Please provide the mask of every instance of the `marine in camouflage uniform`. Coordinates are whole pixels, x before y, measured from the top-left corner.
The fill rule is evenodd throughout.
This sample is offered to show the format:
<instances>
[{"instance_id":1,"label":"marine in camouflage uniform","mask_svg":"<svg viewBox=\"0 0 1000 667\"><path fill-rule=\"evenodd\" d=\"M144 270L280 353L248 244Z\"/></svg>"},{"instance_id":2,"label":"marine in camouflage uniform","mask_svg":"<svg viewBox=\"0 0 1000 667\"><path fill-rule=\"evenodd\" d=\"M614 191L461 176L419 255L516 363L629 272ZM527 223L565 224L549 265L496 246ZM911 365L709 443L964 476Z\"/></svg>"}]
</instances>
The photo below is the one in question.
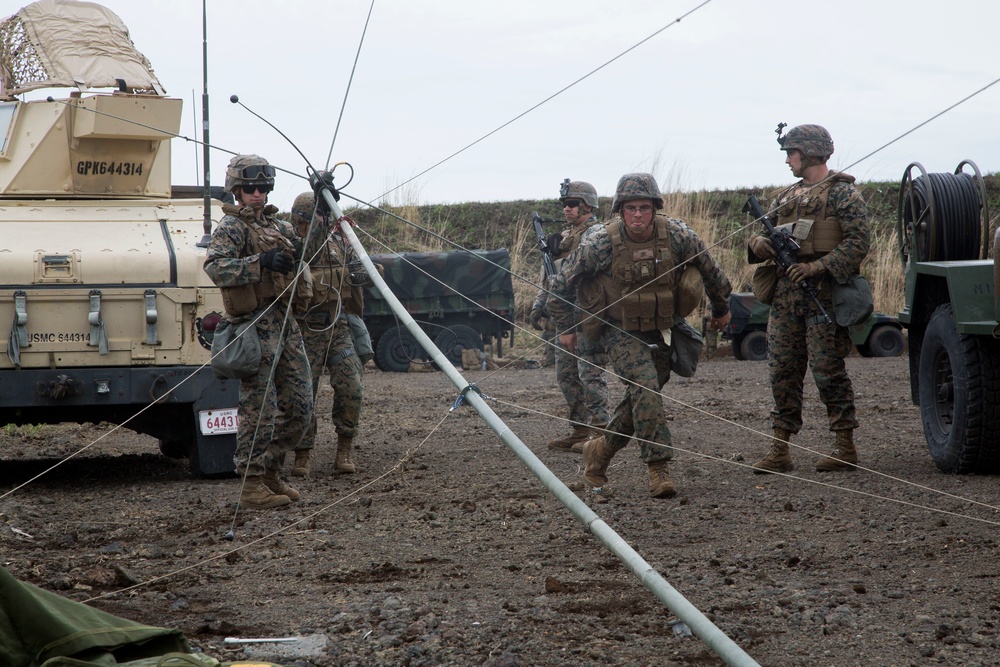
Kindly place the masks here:
<instances>
[{"instance_id":1,"label":"marine in camouflage uniform","mask_svg":"<svg viewBox=\"0 0 1000 667\"><path fill-rule=\"evenodd\" d=\"M802 179L793 185L772 194L770 208L780 225L794 222L793 234L801 244L796 263L785 276L779 269L768 325L769 369L774 405L771 415L773 434L769 454L752 465L756 473L785 472L795 469L787 446L791 436L801 430L804 376L810 365L821 401L826 405L830 430L836 434L832 454L817 460L816 471L856 470L857 453L852 433L858 425L851 382L844 361L852 346L848 328L821 321L814 301L798 285L805 279L818 288L818 298L827 313L832 314L832 286L858 274L871 242L867 207L854 185L855 177L828 169L826 163L835 148L829 132L819 125L799 125L778 140L794 175ZM774 249L765 236L755 234L747 244L751 264L774 258Z\"/></svg>"},{"instance_id":2,"label":"marine in camouflage uniform","mask_svg":"<svg viewBox=\"0 0 1000 667\"><path fill-rule=\"evenodd\" d=\"M241 321L258 318L255 327L260 341L262 357L259 373L240 380L237 443L234 459L237 472L244 478L240 501L242 507L261 509L284 505L299 498L299 493L279 478L278 469L286 453L298 444L312 413L310 369L301 334L294 318L285 314L294 297L283 288L294 281L296 261L301 257L302 244L288 224L273 217L278 208L265 203L274 183L274 167L257 155L238 155L231 160L226 172L226 189L236 197L237 205L223 204L225 215L214 230L204 266L205 271L222 291L228 317ZM307 293L309 280L295 281L303 295Z\"/></svg>"},{"instance_id":3,"label":"marine in camouflage uniform","mask_svg":"<svg viewBox=\"0 0 1000 667\"><path fill-rule=\"evenodd\" d=\"M313 285L313 296L307 311L297 314L312 372L312 397L317 397L324 367L330 372L330 384L334 391L331 419L338 437L334 470L338 473L355 473L356 467L351 456L353 439L357 435L364 391L362 362L355 348L346 307L361 290L360 285L353 285L350 269L353 251L328 216L318 213L314 193L308 192L299 195L293 202L290 219L297 235L304 239L304 257L310 268ZM315 412L300 443L295 447L295 460L291 471L293 476L307 476L310 471L311 452L315 444L317 421Z\"/></svg>"},{"instance_id":4,"label":"marine in camouflage uniform","mask_svg":"<svg viewBox=\"0 0 1000 667\"><path fill-rule=\"evenodd\" d=\"M571 352L560 342L556 341L555 362L557 382L570 409L571 432L567 435L548 441L548 448L558 451L582 451L583 442L599 434L609 421L609 398L606 378L598 360L600 349L587 335L577 331L575 352ZM562 187L560 200L564 207L564 213L570 225L560 233L554 235L548 239L558 272L565 258L577 248L585 234L601 226L593 212L599 207L596 190L590 183L566 180ZM539 318L548 314L549 291L541 289L536 297L529 319L534 326ZM554 331L559 331L550 317L546 318Z\"/></svg>"},{"instance_id":5,"label":"marine in camouflage uniform","mask_svg":"<svg viewBox=\"0 0 1000 667\"><path fill-rule=\"evenodd\" d=\"M640 442L640 457L648 465L650 494L657 499L677 494L666 467L673 454L660 391L672 372L685 376L693 375L701 349L701 336L684 318L697 307L706 293L712 305L713 324L722 329L729 320L730 283L697 234L682 222L655 213L664 203L653 175L633 172L620 178L611 212L621 214L589 235L565 261L562 270L552 281L549 309L561 330L577 322L573 308L561 300L578 295L581 307L587 311L579 326L605 349L614 368L626 385L625 395L615 409L606 433L584 443L585 480L594 487L607 483L607 468L613 456L635 436ZM565 334L563 343L572 349L574 334Z\"/></svg>"}]
</instances>

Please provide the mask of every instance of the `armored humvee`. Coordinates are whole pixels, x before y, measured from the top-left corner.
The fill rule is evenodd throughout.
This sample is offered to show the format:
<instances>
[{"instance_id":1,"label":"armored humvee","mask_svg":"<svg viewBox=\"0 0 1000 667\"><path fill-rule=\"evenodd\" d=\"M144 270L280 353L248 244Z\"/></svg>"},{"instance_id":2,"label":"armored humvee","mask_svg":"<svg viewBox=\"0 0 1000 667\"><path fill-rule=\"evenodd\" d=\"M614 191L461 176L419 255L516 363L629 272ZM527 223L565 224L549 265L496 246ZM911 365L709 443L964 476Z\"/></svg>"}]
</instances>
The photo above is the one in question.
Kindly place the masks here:
<instances>
[{"instance_id":1,"label":"armored humvee","mask_svg":"<svg viewBox=\"0 0 1000 667\"><path fill-rule=\"evenodd\" d=\"M920 163L911 163L904 172L898 200L897 231L905 279L905 306L898 319L909 332L909 363L912 401L919 406L926 442L933 462L945 473L1000 473L1000 300L1000 274L995 259L1000 247L1000 232L990 240L990 220L985 182L976 164L967 160L960 163L953 173L928 173Z\"/></svg>"},{"instance_id":2,"label":"armored humvee","mask_svg":"<svg viewBox=\"0 0 1000 667\"><path fill-rule=\"evenodd\" d=\"M221 296L202 268L211 220L222 218L218 200L207 217L203 200L171 198L170 139L179 131L182 100L167 97L145 57L136 50L120 17L92 2L42 0L25 7L0 24L0 319L7 355L0 355L0 424L112 422L158 439L164 455L189 458L192 471L203 476L232 472L239 383L216 379L208 365L211 336L223 310ZM66 98L26 101L17 97L46 88L73 88Z\"/></svg>"}]
</instances>

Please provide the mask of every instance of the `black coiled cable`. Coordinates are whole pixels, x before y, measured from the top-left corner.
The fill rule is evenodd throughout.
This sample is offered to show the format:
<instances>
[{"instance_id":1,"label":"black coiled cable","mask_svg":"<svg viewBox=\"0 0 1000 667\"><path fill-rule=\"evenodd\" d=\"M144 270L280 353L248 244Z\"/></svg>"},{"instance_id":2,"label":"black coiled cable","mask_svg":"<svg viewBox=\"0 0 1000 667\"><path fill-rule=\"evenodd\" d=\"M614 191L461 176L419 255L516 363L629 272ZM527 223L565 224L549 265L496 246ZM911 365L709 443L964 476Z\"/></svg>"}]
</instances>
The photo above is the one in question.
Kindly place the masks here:
<instances>
[{"instance_id":1,"label":"black coiled cable","mask_svg":"<svg viewBox=\"0 0 1000 667\"><path fill-rule=\"evenodd\" d=\"M981 239L981 199L979 190L972 176L965 173L932 173L913 179L911 196L906 199L904 218L906 224L925 224L925 233L918 236L922 239L921 247L916 249L919 261L932 261L970 260L979 258Z\"/></svg>"}]
</instances>

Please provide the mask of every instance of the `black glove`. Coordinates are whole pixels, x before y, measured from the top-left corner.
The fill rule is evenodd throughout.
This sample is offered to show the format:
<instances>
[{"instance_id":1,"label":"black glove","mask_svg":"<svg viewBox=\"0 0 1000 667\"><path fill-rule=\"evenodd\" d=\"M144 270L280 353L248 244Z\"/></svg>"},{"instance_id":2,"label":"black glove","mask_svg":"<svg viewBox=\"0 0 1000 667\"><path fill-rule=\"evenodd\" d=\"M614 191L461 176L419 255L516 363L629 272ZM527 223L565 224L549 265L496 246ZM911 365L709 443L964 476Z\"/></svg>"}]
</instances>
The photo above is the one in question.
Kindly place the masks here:
<instances>
[{"instance_id":1,"label":"black glove","mask_svg":"<svg viewBox=\"0 0 1000 667\"><path fill-rule=\"evenodd\" d=\"M293 270L295 265L292 257L277 248L273 248L260 254L260 260L262 268L268 269L275 273L288 274Z\"/></svg>"},{"instance_id":2,"label":"black glove","mask_svg":"<svg viewBox=\"0 0 1000 667\"><path fill-rule=\"evenodd\" d=\"M533 328L539 331L543 331L543 326L541 322L545 315L541 310L537 308L533 308L529 314L529 322Z\"/></svg>"},{"instance_id":3,"label":"black glove","mask_svg":"<svg viewBox=\"0 0 1000 667\"><path fill-rule=\"evenodd\" d=\"M310 173L310 184L314 192L317 208L317 212L323 217L328 217L331 211L322 195L322 190L329 190L336 201L340 200L340 194L333 184L333 172L325 171Z\"/></svg>"},{"instance_id":4,"label":"black glove","mask_svg":"<svg viewBox=\"0 0 1000 667\"><path fill-rule=\"evenodd\" d=\"M562 233L553 233L547 237L547 245L551 254L557 258L560 254L560 248L562 240Z\"/></svg>"}]
</instances>

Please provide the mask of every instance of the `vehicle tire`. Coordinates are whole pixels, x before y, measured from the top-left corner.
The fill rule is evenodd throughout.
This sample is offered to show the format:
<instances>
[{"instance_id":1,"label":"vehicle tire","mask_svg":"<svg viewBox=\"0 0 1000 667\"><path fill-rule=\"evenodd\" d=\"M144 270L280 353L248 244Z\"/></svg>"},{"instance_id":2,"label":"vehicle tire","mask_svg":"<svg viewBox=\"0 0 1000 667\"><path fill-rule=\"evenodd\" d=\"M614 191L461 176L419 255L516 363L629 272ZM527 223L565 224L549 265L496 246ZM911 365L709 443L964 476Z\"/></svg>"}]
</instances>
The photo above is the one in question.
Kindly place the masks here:
<instances>
[{"instance_id":1,"label":"vehicle tire","mask_svg":"<svg viewBox=\"0 0 1000 667\"><path fill-rule=\"evenodd\" d=\"M767 360L768 356L767 336L766 331L760 330L751 330L743 336L740 346L741 358L752 361L762 361Z\"/></svg>"},{"instance_id":2,"label":"vehicle tire","mask_svg":"<svg viewBox=\"0 0 1000 667\"><path fill-rule=\"evenodd\" d=\"M745 336L741 333L740 335L734 336L731 341L731 345L734 358L739 361L744 361L745 359L742 352L742 344Z\"/></svg>"},{"instance_id":3,"label":"vehicle tire","mask_svg":"<svg viewBox=\"0 0 1000 667\"><path fill-rule=\"evenodd\" d=\"M880 325L873 329L864 345L859 347L859 352L865 357L888 357L899 356L903 352L905 345L904 337L900 329L891 325Z\"/></svg>"},{"instance_id":4,"label":"vehicle tire","mask_svg":"<svg viewBox=\"0 0 1000 667\"><path fill-rule=\"evenodd\" d=\"M481 334L471 327L464 325L452 325L441 330L435 339L435 344L454 366L462 366L462 349L468 349L484 350L484 346Z\"/></svg>"},{"instance_id":5,"label":"vehicle tire","mask_svg":"<svg viewBox=\"0 0 1000 667\"><path fill-rule=\"evenodd\" d=\"M162 440L158 440L160 453L169 458L176 459L185 458L189 456L189 449L192 443L188 440Z\"/></svg>"},{"instance_id":6,"label":"vehicle tire","mask_svg":"<svg viewBox=\"0 0 1000 667\"><path fill-rule=\"evenodd\" d=\"M414 337L405 328L395 327L386 331L379 339L375 358L377 366L383 371L396 372L408 372L411 361L424 361L424 353Z\"/></svg>"},{"instance_id":7,"label":"vehicle tire","mask_svg":"<svg viewBox=\"0 0 1000 667\"><path fill-rule=\"evenodd\" d=\"M960 334L956 330L951 304L943 304L936 309L927 326L920 352L918 381L920 413L928 448L932 459L940 470L950 473L992 473L1000 471L1000 348L990 337Z\"/></svg>"}]
</instances>

